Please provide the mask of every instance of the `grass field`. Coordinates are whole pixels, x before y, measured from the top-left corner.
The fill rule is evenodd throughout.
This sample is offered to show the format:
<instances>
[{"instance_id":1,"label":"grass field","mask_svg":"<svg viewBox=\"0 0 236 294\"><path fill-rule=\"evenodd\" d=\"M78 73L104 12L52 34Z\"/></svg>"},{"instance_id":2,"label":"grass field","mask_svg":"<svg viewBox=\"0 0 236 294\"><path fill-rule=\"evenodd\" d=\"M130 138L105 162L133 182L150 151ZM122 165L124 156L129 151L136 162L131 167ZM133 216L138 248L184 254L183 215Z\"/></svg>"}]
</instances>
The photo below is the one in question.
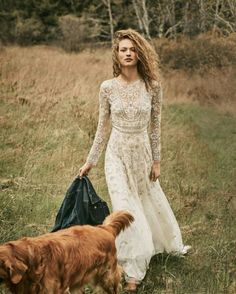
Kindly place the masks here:
<instances>
[{"instance_id":1,"label":"grass field","mask_svg":"<svg viewBox=\"0 0 236 294\"><path fill-rule=\"evenodd\" d=\"M0 77L1 168L0 181L1 186L0 211L0 243L24 236L35 236L49 231L53 225L56 213L67 188L84 162L93 140L97 122L98 91L100 83L111 76L111 67L110 54L100 49L93 52L83 52L79 54L68 54L53 48L42 47L24 48L13 47L4 49L0 53L1 68ZM183 294L222 293L236 293L236 118L235 101L230 93L235 86L232 74L235 70L230 68L224 72L207 73L205 77L195 73L191 75L180 71L164 72L164 85L165 95L162 118L162 148L161 185L172 206L182 230L184 242L193 246L190 254L183 259L163 254L153 257L150 269L138 293L179 293ZM110 203L104 176L102 156L97 167L92 170L91 179L98 193ZM205 100L199 96L203 92L209 94ZM213 95L216 90L218 95Z\"/></svg>"}]
</instances>

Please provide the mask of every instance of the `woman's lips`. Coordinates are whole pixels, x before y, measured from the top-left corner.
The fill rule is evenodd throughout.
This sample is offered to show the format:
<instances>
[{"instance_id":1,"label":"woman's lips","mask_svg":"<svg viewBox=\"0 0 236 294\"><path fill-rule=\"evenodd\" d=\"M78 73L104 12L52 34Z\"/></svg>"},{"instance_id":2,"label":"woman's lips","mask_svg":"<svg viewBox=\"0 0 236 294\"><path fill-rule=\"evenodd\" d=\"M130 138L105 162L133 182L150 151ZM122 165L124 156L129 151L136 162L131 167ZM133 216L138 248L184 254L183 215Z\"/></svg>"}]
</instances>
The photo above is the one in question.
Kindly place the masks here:
<instances>
[{"instance_id":1,"label":"woman's lips","mask_svg":"<svg viewBox=\"0 0 236 294\"><path fill-rule=\"evenodd\" d=\"M126 61L132 61L132 59L128 58L126 59L124 60Z\"/></svg>"}]
</instances>

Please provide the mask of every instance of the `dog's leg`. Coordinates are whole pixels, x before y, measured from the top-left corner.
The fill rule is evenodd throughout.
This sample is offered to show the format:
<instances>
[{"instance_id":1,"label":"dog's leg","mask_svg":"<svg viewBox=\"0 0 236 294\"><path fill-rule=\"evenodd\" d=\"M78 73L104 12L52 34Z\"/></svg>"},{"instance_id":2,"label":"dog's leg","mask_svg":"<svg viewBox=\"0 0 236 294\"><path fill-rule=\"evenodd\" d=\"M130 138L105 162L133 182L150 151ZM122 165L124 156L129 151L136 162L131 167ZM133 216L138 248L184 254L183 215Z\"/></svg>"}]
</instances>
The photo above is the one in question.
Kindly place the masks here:
<instances>
[{"instance_id":1,"label":"dog's leg","mask_svg":"<svg viewBox=\"0 0 236 294\"><path fill-rule=\"evenodd\" d=\"M85 294L85 293L84 289L81 289L81 287L79 288L75 289L77 288L69 289L71 290L67 293L70 294Z\"/></svg>"},{"instance_id":2,"label":"dog's leg","mask_svg":"<svg viewBox=\"0 0 236 294\"><path fill-rule=\"evenodd\" d=\"M71 294L85 294L85 291L83 290L77 289L79 290L75 290L68 292Z\"/></svg>"},{"instance_id":3,"label":"dog's leg","mask_svg":"<svg viewBox=\"0 0 236 294\"><path fill-rule=\"evenodd\" d=\"M101 276L98 285L108 294L119 294L121 275L121 271L119 267L117 266L113 266L111 270L110 268L106 273Z\"/></svg>"}]
</instances>

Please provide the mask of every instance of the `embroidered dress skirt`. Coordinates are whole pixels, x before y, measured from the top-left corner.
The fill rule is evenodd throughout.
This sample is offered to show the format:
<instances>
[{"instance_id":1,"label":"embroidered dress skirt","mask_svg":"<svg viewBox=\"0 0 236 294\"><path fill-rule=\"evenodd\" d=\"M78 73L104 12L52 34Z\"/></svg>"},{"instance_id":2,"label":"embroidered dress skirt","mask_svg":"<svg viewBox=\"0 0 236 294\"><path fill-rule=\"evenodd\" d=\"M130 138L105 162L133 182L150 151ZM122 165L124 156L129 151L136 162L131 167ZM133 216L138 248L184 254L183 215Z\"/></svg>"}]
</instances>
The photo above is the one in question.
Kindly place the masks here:
<instances>
[{"instance_id":1,"label":"embroidered dress skirt","mask_svg":"<svg viewBox=\"0 0 236 294\"><path fill-rule=\"evenodd\" d=\"M158 180L155 182L150 181L149 176L153 160L147 129L135 132L126 132L113 127L111 133L107 147L105 157L105 172L108 188L114 211L123 209L129 211L134 216L135 221L130 227L120 234L116 240L118 259L124 270L127 282L130 278L134 278L139 282L144 278L152 256L158 253L165 252L175 252L183 253L183 246L181 234L178 224L169 203L162 190Z\"/></svg>"}]
</instances>

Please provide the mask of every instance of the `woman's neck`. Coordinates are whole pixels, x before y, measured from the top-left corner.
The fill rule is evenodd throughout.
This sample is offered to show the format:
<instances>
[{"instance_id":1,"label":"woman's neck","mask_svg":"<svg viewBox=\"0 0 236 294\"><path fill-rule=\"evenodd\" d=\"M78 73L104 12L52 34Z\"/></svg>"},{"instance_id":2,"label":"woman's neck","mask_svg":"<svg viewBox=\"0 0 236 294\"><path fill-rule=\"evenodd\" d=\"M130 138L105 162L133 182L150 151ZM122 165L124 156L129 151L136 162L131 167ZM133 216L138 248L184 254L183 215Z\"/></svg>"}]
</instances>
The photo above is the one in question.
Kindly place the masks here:
<instances>
[{"instance_id":1,"label":"woman's neck","mask_svg":"<svg viewBox=\"0 0 236 294\"><path fill-rule=\"evenodd\" d=\"M128 83L130 83L136 80L140 79L140 76L137 70L137 67L129 67L131 68L124 67L126 68L122 68L121 73L118 77L120 79Z\"/></svg>"}]
</instances>

